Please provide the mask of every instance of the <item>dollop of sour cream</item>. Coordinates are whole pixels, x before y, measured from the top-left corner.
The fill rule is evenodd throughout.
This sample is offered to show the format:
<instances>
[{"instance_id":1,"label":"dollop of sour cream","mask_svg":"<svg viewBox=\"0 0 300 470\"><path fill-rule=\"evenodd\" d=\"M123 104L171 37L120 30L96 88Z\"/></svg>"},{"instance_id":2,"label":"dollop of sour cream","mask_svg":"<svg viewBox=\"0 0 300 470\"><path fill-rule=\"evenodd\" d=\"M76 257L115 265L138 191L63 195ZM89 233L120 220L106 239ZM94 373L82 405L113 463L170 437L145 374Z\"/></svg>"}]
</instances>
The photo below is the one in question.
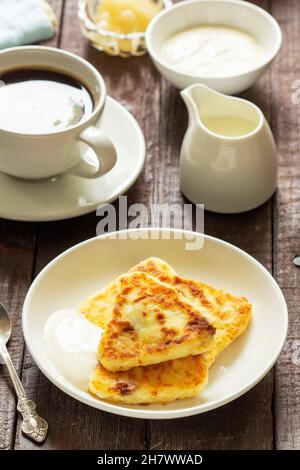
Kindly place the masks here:
<instances>
[{"instance_id":1,"label":"dollop of sour cream","mask_svg":"<svg viewBox=\"0 0 300 470\"><path fill-rule=\"evenodd\" d=\"M103 331L88 320L81 314L75 310L61 310L52 314L47 321L44 330L44 336L47 352L54 365L64 378L82 390L88 391L89 378L94 371L98 363L97 354L98 345Z\"/></svg>"},{"instance_id":2,"label":"dollop of sour cream","mask_svg":"<svg viewBox=\"0 0 300 470\"><path fill-rule=\"evenodd\" d=\"M263 59L265 55L263 46L251 35L241 30L225 26L215 25L199 25L199 26L184 30L171 36L163 43L160 53L162 59L167 63L179 71L196 75L218 77L226 76L245 72L255 66L256 67Z\"/></svg>"}]
</instances>

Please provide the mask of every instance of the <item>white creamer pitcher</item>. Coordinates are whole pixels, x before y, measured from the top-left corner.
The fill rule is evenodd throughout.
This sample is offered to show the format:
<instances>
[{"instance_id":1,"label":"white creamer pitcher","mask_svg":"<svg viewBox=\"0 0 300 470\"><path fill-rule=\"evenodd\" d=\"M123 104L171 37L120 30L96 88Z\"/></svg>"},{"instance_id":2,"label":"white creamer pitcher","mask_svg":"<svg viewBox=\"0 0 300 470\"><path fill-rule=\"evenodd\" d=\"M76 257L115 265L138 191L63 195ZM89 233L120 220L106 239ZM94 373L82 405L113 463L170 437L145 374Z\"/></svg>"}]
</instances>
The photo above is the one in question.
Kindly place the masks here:
<instances>
[{"instance_id":1,"label":"white creamer pitcher","mask_svg":"<svg viewBox=\"0 0 300 470\"><path fill-rule=\"evenodd\" d=\"M243 99L223 95L201 84L195 84L182 91L181 95L187 106L189 114L189 125L182 144L180 169L181 175L181 187L182 191L188 199L197 204L204 204L207 210L223 213L235 213L250 210L262 204L270 198L276 188L277 176L277 154L273 136L264 115L257 106Z\"/></svg>"}]
</instances>

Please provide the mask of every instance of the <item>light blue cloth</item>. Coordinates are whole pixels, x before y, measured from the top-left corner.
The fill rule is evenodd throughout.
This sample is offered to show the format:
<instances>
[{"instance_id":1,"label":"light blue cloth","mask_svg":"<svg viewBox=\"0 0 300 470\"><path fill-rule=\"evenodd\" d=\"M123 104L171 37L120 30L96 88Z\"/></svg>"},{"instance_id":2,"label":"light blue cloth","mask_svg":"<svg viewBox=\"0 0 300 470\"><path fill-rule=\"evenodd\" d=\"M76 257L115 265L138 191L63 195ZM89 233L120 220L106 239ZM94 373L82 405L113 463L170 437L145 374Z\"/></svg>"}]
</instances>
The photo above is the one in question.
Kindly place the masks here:
<instances>
[{"instance_id":1,"label":"light blue cloth","mask_svg":"<svg viewBox=\"0 0 300 470\"><path fill-rule=\"evenodd\" d=\"M39 3L38 0L0 0L0 50L5 48L34 43L42 40L49 39L53 34L53 27L50 18Z\"/></svg>"}]
</instances>

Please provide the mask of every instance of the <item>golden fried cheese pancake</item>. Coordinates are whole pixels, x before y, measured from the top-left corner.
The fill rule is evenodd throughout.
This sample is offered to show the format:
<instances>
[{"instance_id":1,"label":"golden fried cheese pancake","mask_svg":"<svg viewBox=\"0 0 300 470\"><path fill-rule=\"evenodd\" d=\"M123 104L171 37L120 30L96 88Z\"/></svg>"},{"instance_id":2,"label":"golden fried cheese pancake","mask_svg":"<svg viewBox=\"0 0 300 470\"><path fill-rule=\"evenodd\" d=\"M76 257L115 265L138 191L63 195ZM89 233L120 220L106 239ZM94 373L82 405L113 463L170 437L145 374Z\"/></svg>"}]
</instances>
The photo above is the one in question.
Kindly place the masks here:
<instances>
[{"instance_id":1,"label":"golden fried cheese pancake","mask_svg":"<svg viewBox=\"0 0 300 470\"><path fill-rule=\"evenodd\" d=\"M108 286L88 297L80 306L81 313L88 319L95 324L104 329L112 317L112 313L114 306L115 298L120 288L120 281L123 276L119 276L116 280L112 281ZM172 275L176 275L176 272L166 263L158 258L151 258L155 261L154 268L154 273L151 272L152 267L152 263L148 263L146 259L148 273L157 277L162 274ZM142 263L138 265L142 268Z\"/></svg>"},{"instance_id":2,"label":"golden fried cheese pancake","mask_svg":"<svg viewBox=\"0 0 300 470\"><path fill-rule=\"evenodd\" d=\"M209 350L205 354L205 358L208 362L208 366L212 364L217 356L233 341L244 332L251 318L252 306L245 297L238 297L212 287L202 282L183 278L177 275L176 272L163 261L157 258L149 258L131 269L130 271L140 271L150 274L165 284L175 288L216 328L216 334ZM164 266L163 271L161 268L162 262Z\"/></svg>"},{"instance_id":3,"label":"golden fried cheese pancake","mask_svg":"<svg viewBox=\"0 0 300 470\"><path fill-rule=\"evenodd\" d=\"M239 336L243 333L247 326L251 317L251 305L245 297L238 297L216 289L206 284L199 281L185 279L177 275L175 271L165 262L157 258L149 258L136 266L130 270L131 272L138 271L144 272L153 276L168 286L174 287L196 308L201 312L216 329L216 333L210 349L206 355L208 360L212 363L220 352ZM101 327L106 328L107 323L111 320L115 299L120 287L121 275L117 280L112 282L108 287L93 295L83 302L80 308L82 313L91 321Z\"/></svg>"},{"instance_id":4,"label":"golden fried cheese pancake","mask_svg":"<svg viewBox=\"0 0 300 470\"><path fill-rule=\"evenodd\" d=\"M106 287L100 291L92 295L88 298L82 302L79 308L80 312L89 320L93 323L102 328L105 329L110 320L111 320L116 296L119 291L120 285L120 280L122 276L113 281Z\"/></svg>"},{"instance_id":5,"label":"golden fried cheese pancake","mask_svg":"<svg viewBox=\"0 0 300 470\"><path fill-rule=\"evenodd\" d=\"M204 388L207 383L208 377L208 367L202 355L197 356L191 356L144 367L136 367L127 371L117 372L111 372L106 370L103 366L99 365L91 378L89 385L90 392L100 398L119 403L133 404L162 403L166 403L178 399L189 398L196 395Z\"/></svg>"},{"instance_id":6,"label":"golden fried cheese pancake","mask_svg":"<svg viewBox=\"0 0 300 470\"><path fill-rule=\"evenodd\" d=\"M144 272L132 272L121 277L119 291L116 296L111 320L108 324L99 345L98 356L101 363L105 368L111 371L129 370L134 367L151 365L186 356L200 354L208 350L216 330L206 318L201 315L198 310L191 305L178 290L163 283Z\"/></svg>"}]
</instances>

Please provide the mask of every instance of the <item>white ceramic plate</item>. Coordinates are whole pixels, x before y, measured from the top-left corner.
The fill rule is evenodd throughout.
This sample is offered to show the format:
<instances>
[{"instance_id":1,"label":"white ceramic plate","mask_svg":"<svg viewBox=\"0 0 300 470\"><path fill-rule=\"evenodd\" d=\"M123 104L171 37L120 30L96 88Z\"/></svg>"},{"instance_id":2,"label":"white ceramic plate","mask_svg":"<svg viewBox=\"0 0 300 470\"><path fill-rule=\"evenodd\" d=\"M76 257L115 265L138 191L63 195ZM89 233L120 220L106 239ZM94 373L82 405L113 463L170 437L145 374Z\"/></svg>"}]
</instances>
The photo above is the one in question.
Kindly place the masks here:
<instances>
[{"instance_id":1,"label":"white ceramic plate","mask_svg":"<svg viewBox=\"0 0 300 470\"><path fill-rule=\"evenodd\" d=\"M96 179L89 179L68 175L58 178L40 181L27 181L11 177L0 172L0 216L7 219L27 221L47 221L65 219L82 215L94 211L98 206L112 202L127 191L133 184L142 170L145 158L145 143L143 134L134 117L120 104L108 96L101 121L101 128L113 141L116 147L118 155L118 160L115 166L108 174Z\"/></svg>"},{"instance_id":2,"label":"white ceramic plate","mask_svg":"<svg viewBox=\"0 0 300 470\"><path fill-rule=\"evenodd\" d=\"M66 251L46 266L33 283L26 297L23 310L23 327L26 343L35 361L43 373L57 386L72 397L93 407L118 414L132 417L158 419L176 418L201 413L224 405L245 393L261 380L274 364L283 346L286 337L288 320L286 303L280 289L275 281L265 268L253 258L241 250L221 240L207 236L178 230L173 231L157 229L153 231L157 239L150 239L149 229L141 229L112 235L108 235L88 240ZM170 263L180 275L201 280L228 291L234 294L247 296L253 305L253 318L245 334L220 355L210 372L209 384L199 397L178 401L165 405L155 404L147 406L129 406L114 404L97 399L65 380L46 355L43 334L44 325L52 313L62 308L75 309L82 299L102 287L140 261L151 256L158 256ZM202 250L191 251L186 250L187 239L183 237L189 235L200 241L205 240ZM163 239L161 235L170 235L169 239ZM137 239L137 234L144 236Z\"/></svg>"}]
</instances>

